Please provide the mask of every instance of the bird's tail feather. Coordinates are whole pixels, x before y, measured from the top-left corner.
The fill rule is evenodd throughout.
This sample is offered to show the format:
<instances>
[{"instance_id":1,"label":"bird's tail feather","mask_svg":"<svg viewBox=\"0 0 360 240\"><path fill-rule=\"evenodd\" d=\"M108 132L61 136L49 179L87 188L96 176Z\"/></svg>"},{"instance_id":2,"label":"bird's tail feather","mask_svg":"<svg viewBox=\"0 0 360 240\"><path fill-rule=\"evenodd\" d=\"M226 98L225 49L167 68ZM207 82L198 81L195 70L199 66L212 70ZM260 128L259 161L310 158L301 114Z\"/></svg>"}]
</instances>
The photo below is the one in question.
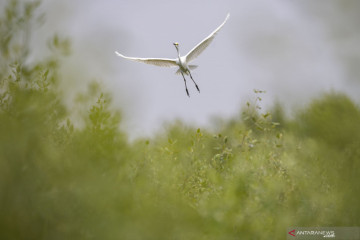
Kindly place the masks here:
<instances>
[{"instance_id":1,"label":"bird's tail feather","mask_svg":"<svg viewBox=\"0 0 360 240\"><path fill-rule=\"evenodd\" d=\"M189 65L188 68L189 66L190 70L193 70L197 68L199 66L195 65ZM181 69L179 68L176 72L175 74L180 75L181 73ZM187 75L188 75L188 73L184 73Z\"/></svg>"}]
</instances>

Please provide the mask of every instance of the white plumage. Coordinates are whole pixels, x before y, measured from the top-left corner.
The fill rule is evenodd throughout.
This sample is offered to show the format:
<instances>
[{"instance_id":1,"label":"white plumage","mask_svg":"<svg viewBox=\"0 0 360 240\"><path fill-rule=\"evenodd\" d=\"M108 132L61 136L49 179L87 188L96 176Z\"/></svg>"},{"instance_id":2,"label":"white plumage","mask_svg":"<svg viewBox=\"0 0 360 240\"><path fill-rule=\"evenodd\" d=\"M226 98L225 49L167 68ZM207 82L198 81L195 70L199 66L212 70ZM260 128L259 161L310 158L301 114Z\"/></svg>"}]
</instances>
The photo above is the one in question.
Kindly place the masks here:
<instances>
[{"instance_id":1,"label":"white plumage","mask_svg":"<svg viewBox=\"0 0 360 240\"><path fill-rule=\"evenodd\" d=\"M179 48L179 44L177 42L173 43L177 50L178 58L174 59L166 58L148 58L128 57L123 55L116 51L115 52L117 55L123 58L134 61L153 65L163 67L174 67L178 66L179 68L176 73L178 74L182 74L184 80L186 92L189 97L189 94L186 83L186 78L185 80L184 74L189 75L196 87L199 92L200 91L197 85L193 79L190 70L194 69L198 66L194 65L187 65L197 57L208 47L215 37L219 31L224 25L231 14L227 14L226 18L222 24L217 28L208 36L204 39L191 50L184 56L180 56Z\"/></svg>"}]
</instances>

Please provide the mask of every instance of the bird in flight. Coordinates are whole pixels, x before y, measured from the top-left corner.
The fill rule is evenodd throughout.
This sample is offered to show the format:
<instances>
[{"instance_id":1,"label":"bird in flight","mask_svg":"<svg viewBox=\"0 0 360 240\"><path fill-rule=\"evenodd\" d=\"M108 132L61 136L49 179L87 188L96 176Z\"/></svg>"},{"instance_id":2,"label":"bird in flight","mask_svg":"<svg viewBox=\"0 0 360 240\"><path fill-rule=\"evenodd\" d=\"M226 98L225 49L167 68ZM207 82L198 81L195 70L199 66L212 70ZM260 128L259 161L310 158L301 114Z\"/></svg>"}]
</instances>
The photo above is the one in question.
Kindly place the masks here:
<instances>
[{"instance_id":1,"label":"bird in flight","mask_svg":"<svg viewBox=\"0 0 360 240\"><path fill-rule=\"evenodd\" d=\"M146 58L128 57L123 55L116 51L115 52L117 55L123 58L134 61L153 65L163 67L180 67L175 74L181 74L184 80L186 93L190 97L186 82L185 75L189 75L191 79L194 83L198 91L201 92L198 86L194 80L191 74L191 70L195 69L198 66L188 64L192 61L197 57L208 47L215 37L219 30L224 26L230 15L228 13L223 23L217 28L208 36L204 39L191 50L184 56L180 56L179 47L179 43L175 42L173 44L177 50L178 58L174 59L166 58Z\"/></svg>"}]
</instances>

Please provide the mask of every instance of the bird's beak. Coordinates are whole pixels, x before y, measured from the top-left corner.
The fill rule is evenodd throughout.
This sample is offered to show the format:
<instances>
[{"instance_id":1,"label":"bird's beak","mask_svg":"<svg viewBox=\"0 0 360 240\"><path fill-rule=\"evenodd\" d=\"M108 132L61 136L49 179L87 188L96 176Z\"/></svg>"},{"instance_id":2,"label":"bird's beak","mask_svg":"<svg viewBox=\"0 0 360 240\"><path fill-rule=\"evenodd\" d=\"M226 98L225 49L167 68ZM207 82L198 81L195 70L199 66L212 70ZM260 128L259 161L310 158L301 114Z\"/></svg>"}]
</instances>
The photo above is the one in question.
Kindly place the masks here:
<instances>
[{"instance_id":1,"label":"bird's beak","mask_svg":"<svg viewBox=\"0 0 360 240\"><path fill-rule=\"evenodd\" d=\"M173 44L178 52L179 52L178 45L178 43L177 42L173 43Z\"/></svg>"}]
</instances>

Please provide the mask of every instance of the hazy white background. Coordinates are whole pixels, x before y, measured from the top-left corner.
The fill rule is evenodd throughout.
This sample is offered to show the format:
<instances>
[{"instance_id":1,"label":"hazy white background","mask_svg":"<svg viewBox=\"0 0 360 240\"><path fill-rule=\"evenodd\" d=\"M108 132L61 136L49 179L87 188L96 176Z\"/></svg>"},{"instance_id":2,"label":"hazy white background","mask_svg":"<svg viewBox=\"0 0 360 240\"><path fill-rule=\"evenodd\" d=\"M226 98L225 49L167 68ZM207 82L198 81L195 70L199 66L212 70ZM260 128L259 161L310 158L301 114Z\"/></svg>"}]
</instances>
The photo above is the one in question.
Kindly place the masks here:
<instances>
[{"instance_id":1,"label":"hazy white background","mask_svg":"<svg viewBox=\"0 0 360 240\"><path fill-rule=\"evenodd\" d=\"M77 92L85 91L89 81L96 79L114 96L114 104L122 110L124 119L123 127L131 137L146 136L162 128L164 121L170 122L176 119L180 119L197 127L210 126L213 117L229 118L238 114L242 105L249 99L254 98L253 89L260 89L268 92L263 96L265 108L277 100L288 109L301 106L322 92L331 90L342 91L350 95L355 101L359 101L360 41L358 26L360 22L360 0L320 0L316 1L304 0L291 1L283 0L249 0L197 1L189 0L173 1L157 0L153 1L95 0L61 1L47 0L42 3L42 9L46 14L46 22L36 32L33 41L35 51L34 58L46 54L45 47L47 38L56 33L71 38L73 54L64 60L63 68L65 73L63 85L69 93L68 102L70 103ZM188 86L191 98L186 96L182 77L174 74L177 69L163 68L128 61L118 57L114 53L115 49L127 56L142 57L176 57L176 51L172 43L176 41L180 43L180 52L185 55L189 50L221 24L227 13L231 14L229 20L206 51L194 63L200 67L192 73L201 90L199 95L190 79Z\"/></svg>"}]
</instances>

